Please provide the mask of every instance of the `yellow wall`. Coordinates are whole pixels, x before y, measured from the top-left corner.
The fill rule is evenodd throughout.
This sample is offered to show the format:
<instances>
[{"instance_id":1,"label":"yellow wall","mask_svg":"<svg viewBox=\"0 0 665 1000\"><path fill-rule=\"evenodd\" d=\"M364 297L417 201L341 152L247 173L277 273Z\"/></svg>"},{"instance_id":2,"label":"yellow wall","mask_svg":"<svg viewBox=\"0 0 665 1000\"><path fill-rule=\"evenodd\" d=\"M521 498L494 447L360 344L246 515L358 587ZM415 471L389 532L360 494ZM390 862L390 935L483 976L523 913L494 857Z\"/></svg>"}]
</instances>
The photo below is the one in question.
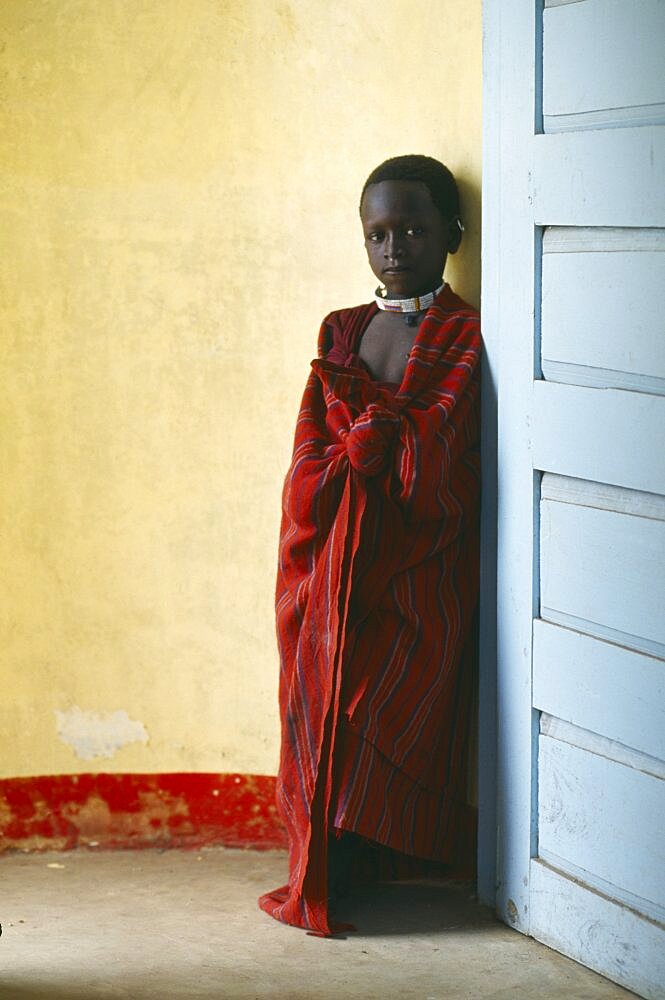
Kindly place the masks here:
<instances>
[{"instance_id":1,"label":"yellow wall","mask_svg":"<svg viewBox=\"0 0 665 1000\"><path fill-rule=\"evenodd\" d=\"M209 770L275 773L278 747L277 671L272 602L281 482L290 452L294 419L322 315L331 309L368 300L375 285L364 258L357 216L358 192L369 170L388 155L420 151L444 159L460 179L468 228L463 249L446 272L456 289L477 303L479 280L480 95L480 0L344 0L3 0L0 10L6 76L0 110L1 162L0 353L0 518L2 701L0 774L10 776L96 770L127 771Z\"/></svg>"}]
</instances>

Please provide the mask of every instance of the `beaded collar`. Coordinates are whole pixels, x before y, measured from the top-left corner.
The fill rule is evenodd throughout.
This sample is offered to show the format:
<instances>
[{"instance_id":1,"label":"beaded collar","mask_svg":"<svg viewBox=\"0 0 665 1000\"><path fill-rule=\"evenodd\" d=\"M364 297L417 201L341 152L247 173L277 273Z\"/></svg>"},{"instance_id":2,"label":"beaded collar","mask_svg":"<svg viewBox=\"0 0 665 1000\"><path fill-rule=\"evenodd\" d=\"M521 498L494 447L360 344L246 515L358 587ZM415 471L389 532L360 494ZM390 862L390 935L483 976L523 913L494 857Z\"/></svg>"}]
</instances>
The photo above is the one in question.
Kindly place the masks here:
<instances>
[{"instance_id":1,"label":"beaded collar","mask_svg":"<svg viewBox=\"0 0 665 1000\"><path fill-rule=\"evenodd\" d=\"M378 287L375 294L375 300L379 309L387 312L398 313L410 313L419 312L429 308L444 287L445 283L444 281L435 291L427 293L425 295L409 298L389 299L385 297L385 293L386 289L382 286Z\"/></svg>"}]
</instances>

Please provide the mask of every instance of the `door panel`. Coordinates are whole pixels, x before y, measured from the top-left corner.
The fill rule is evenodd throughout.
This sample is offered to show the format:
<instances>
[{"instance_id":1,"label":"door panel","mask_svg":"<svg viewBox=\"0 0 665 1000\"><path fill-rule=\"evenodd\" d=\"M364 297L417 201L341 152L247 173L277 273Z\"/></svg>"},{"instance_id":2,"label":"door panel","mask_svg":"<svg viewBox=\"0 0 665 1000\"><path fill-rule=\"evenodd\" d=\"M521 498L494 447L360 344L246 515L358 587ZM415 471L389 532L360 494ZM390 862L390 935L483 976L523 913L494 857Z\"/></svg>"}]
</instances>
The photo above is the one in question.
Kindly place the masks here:
<instances>
[{"instance_id":1,"label":"door panel","mask_svg":"<svg viewBox=\"0 0 665 1000\"><path fill-rule=\"evenodd\" d=\"M530 438L535 468L598 483L606 483L652 493L665 493L665 449L661 430L665 425L665 397L642 393L564 385L538 380L533 387L532 412L529 417L532 433Z\"/></svg>"},{"instance_id":2,"label":"door panel","mask_svg":"<svg viewBox=\"0 0 665 1000\"><path fill-rule=\"evenodd\" d=\"M542 734L539 741L539 856L576 875L583 870L585 882L593 886L599 881L612 886L615 895L622 890L631 896L633 905L640 912L665 918L665 840L662 835L662 820L665 813L665 782L657 777L602 755L598 746L595 753ZM656 904L657 912L647 904Z\"/></svg>"},{"instance_id":3,"label":"door panel","mask_svg":"<svg viewBox=\"0 0 665 1000\"><path fill-rule=\"evenodd\" d=\"M662 318L665 313L665 230L597 227L549 227L543 235L541 338L542 372L546 380L594 386L625 388L636 391L665 393L665 338L662 331Z\"/></svg>"},{"instance_id":4,"label":"door panel","mask_svg":"<svg viewBox=\"0 0 665 1000\"><path fill-rule=\"evenodd\" d=\"M665 5L657 0L587 0L575 4L551 5L546 3L543 18L543 106L545 131L619 126L628 121L634 124L665 122L665 61L663 57L663 40L665 36Z\"/></svg>"},{"instance_id":5,"label":"door panel","mask_svg":"<svg viewBox=\"0 0 665 1000\"><path fill-rule=\"evenodd\" d=\"M609 896L577 879L566 875L542 860L532 860L531 865L531 894L538 904L533 909L531 931L534 937L580 962L602 972L615 981L627 985L641 996L657 1000L662 1000L663 994L660 984L665 983L665 951L662 946L663 932L658 923L644 917L627 905L619 905Z\"/></svg>"},{"instance_id":6,"label":"door panel","mask_svg":"<svg viewBox=\"0 0 665 1000\"><path fill-rule=\"evenodd\" d=\"M560 719L656 758L665 759L665 665L661 659L536 619L534 627L533 668L533 707Z\"/></svg>"},{"instance_id":7,"label":"door panel","mask_svg":"<svg viewBox=\"0 0 665 1000\"><path fill-rule=\"evenodd\" d=\"M533 186L526 195L533 209L532 220L537 226L618 227L665 227L661 203L663 199L663 164L665 160L665 126L656 126L562 133L555 135L534 135L529 153L528 167L532 169ZM527 2L527 0L509 0L509 2ZM509 216L505 226L511 226Z\"/></svg>"},{"instance_id":8,"label":"door panel","mask_svg":"<svg viewBox=\"0 0 665 1000\"><path fill-rule=\"evenodd\" d=\"M665 622L662 610L664 602L662 584L665 579L665 521L552 500L542 500L541 508L541 618L560 624L570 624L578 630L601 638L613 637L626 647L665 657ZM652 580L656 586L646 586Z\"/></svg>"}]
</instances>

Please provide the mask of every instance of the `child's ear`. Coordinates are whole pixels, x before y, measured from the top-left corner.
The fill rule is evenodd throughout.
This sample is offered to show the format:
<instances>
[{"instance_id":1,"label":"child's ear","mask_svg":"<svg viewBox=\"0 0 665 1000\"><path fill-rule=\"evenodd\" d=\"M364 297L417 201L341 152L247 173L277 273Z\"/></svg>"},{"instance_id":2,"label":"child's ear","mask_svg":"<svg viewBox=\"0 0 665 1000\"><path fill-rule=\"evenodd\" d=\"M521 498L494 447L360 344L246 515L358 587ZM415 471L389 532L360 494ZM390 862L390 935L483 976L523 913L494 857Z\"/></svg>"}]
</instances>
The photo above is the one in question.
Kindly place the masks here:
<instances>
[{"instance_id":1,"label":"child's ear","mask_svg":"<svg viewBox=\"0 0 665 1000\"><path fill-rule=\"evenodd\" d=\"M449 227L449 233L448 252L452 254L456 253L460 245L464 230L464 226L460 216L456 215L450 220Z\"/></svg>"}]
</instances>

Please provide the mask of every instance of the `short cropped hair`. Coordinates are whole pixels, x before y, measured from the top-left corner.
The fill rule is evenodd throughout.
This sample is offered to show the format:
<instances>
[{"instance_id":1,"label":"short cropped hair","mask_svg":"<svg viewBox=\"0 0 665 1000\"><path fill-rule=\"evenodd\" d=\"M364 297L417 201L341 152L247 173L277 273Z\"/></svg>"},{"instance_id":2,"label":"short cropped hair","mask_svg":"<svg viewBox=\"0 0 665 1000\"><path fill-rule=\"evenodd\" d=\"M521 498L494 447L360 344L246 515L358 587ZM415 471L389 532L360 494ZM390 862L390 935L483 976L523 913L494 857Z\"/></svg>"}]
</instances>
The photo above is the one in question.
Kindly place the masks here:
<instances>
[{"instance_id":1,"label":"short cropped hair","mask_svg":"<svg viewBox=\"0 0 665 1000\"><path fill-rule=\"evenodd\" d=\"M443 163L429 156L410 154L387 159L371 172L363 187L360 200L360 208L368 186L385 181L413 181L423 183L428 190L432 200L446 222L460 214L460 205L458 189L453 174Z\"/></svg>"}]
</instances>

